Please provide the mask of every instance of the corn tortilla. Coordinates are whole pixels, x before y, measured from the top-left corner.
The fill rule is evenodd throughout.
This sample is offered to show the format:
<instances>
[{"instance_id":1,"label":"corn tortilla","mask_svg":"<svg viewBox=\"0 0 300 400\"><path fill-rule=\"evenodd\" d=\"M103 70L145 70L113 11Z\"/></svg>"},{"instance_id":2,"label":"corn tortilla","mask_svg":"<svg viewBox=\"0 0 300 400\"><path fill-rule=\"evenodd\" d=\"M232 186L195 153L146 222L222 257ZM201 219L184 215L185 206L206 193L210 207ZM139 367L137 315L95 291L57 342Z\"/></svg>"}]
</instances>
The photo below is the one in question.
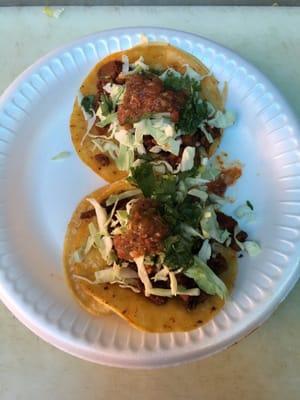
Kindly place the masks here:
<instances>
[{"instance_id":1,"label":"corn tortilla","mask_svg":"<svg viewBox=\"0 0 300 400\"><path fill-rule=\"evenodd\" d=\"M99 315L108 309L117 314L138 329L150 332L164 332L187 331L197 328L211 319L222 307L225 302L216 296L210 296L204 303L200 303L194 310L188 312L182 301L176 298L172 298L165 305L155 305L141 294L135 293L129 289L121 288L115 284L102 284L94 285L78 279L74 275L84 276L90 280L94 280L94 272L98 269L107 268L106 264L101 258L97 249L93 249L81 263L74 263L72 256L75 250L85 244L88 236L88 224L92 221L96 222L96 218L90 219L80 219L80 213L91 208L90 204L84 199L78 206L73 215L67 229L64 246L64 253L63 258L66 277L72 292L81 305L89 312L95 315ZM236 254L230 249L220 247L220 251L227 260L228 268L221 276L228 289L232 289L236 274L237 265ZM110 194L116 194L132 188L126 180L122 180L101 188L88 196L102 203Z\"/></svg>"},{"instance_id":2,"label":"corn tortilla","mask_svg":"<svg viewBox=\"0 0 300 400\"><path fill-rule=\"evenodd\" d=\"M201 82L201 97L212 103L216 109L223 110L224 106L224 95L218 90L218 82L214 76L209 74L209 70L199 59L184 51L166 43L151 42L147 44L142 44L129 49L114 53L107 56L95 65L81 85L80 90L83 96L97 94L97 71L104 65L111 61L122 60L122 55L127 55L130 63L135 62L140 56L144 56L144 62L152 68L164 70L170 67L182 73L185 73L185 65L187 64L202 76L207 75ZM113 160L106 166L101 166L95 158L95 153L93 150L93 144L88 136L82 145L82 140L87 128L87 123L84 118L82 111L76 98L70 120L70 129L72 141L77 153L83 162L91 168L95 173L99 175L105 180L109 182L114 182L127 176L127 172L118 170ZM220 142L220 138L214 141L208 152L210 157L214 154ZM91 133L97 134L96 128L92 128Z\"/></svg>"}]
</instances>

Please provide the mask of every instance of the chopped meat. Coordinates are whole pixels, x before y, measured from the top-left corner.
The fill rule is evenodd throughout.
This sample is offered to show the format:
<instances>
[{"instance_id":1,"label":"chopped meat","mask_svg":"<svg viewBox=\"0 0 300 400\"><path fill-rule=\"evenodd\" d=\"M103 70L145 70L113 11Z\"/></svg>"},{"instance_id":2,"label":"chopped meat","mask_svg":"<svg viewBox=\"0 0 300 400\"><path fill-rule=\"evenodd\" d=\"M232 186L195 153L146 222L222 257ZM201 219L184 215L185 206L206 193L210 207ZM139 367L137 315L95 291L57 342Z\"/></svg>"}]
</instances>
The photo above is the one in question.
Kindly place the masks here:
<instances>
[{"instance_id":1,"label":"chopped meat","mask_svg":"<svg viewBox=\"0 0 300 400\"><path fill-rule=\"evenodd\" d=\"M151 295L147 297L150 301L157 305L163 305L167 303L168 299L167 297L159 296L155 295Z\"/></svg>"},{"instance_id":2,"label":"chopped meat","mask_svg":"<svg viewBox=\"0 0 300 400\"><path fill-rule=\"evenodd\" d=\"M115 236L113 240L114 246L119 258L130 261L139 256L144 255L153 255L162 250L163 240L166 236L168 232L168 227L162 219L158 212L156 204L154 200L141 198L134 203L130 212L130 217L128 229L124 234Z\"/></svg>"},{"instance_id":3,"label":"chopped meat","mask_svg":"<svg viewBox=\"0 0 300 400\"><path fill-rule=\"evenodd\" d=\"M147 299L153 303L157 305L161 305L165 304L169 300L168 297L154 295L151 295L146 297L146 299ZM143 283L139 280L137 281L138 287L143 295L144 293L144 287ZM130 264L132 264L131 262Z\"/></svg>"},{"instance_id":4,"label":"chopped meat","mask_svg":"<svg viewBox=\"0 0 300 400\"><path fill-rule=\"evenodd\" d=\"M183 92L177 92L170 90L165 90L162 82L156 75L142 75L137 74L129 76L126 80L126 90L123 101L118 110L118 118L121 125L123 125L129 122L132 123L138 121L146 115L154 113L167 112L171 113L171 118L174 122L178 122L180 110L184 104L186 96Z\"/></svg>"},{"instance_id":5,"label":"chopped meat","mask_svg":"<svg viewBox=\"0 0 300 400\"><path fill-rule=\"evenodd\" d=\"M199 303L201 300L202 292L200 292L200 296L196 296L180 295L179 298L184 302L187 309L190 310L194 309ZM197 287L196 283L193 279L188 277L181 273L180 273L176 275L177 281L177 283L187 289L191 289Z\"/></svg>"},{"instance_id":6,"label":"chopped meat","mask_svg":"<svg viewBox=\"0 0 300 400\"><path fill-rule=\"evenodd\" d=\"M128 264L128 268L133 269L131 270L137 271L137 265L133 262L129 262ZM139 281L140 283L140 287L139 287L140 289L143 288L143 285L141 281Z\"/></svg>"},{"instance_id":7,"label":"chopped meat","mask_svg":"<svg viewBox=\"0 0 300 400\"><path fill-rule=\"evenodd\" d=\"M199 303L199 296L192 296L184 295L180 295L180 298L184 303L188 311L195 309Z\"/></svg>"},{"instance_id":8,"label":"chopped meat","mask_svg":"<svg viewBox=\"0 0 300 400\"><path fill-rule=\"evenodd\" d=\"M96 125L94 125L93 130L94 128L93 134L97 135L98 136L104 136L106 135L108 131L107 127L100 127Z\"/></svg>"},{"instance_id":9,"label":"chopped meat","mask_svg":"<svg viewBox=\"0 0 300 400\"><path fill-rule=\"evenodd\" d=\"M100 96L103 92L103 86L104 86L108 83L115 83L118 76L121 73L122 69L122 62L120 61L111 61L100 67L97 74L98 80L97 86L98 92L98 98L100 98Z\"/></svg>"},{"instance_id":10,"label":"chopped meat","mask_svg":"<svg viewBox=\"0 0 300 400\"><path fill-rule=\"evenodd\" d=\"M196 144L199 140L199 135L196 133L192 135L183 135L181 136L182 144L185 146L196 146Z\"/></svg>"},{"instance_id":11,"label":"chopped meat","mask_svg":"<svg viewBox=\"0 0 300 400\"><path fill-rule=\"evenodd\" d=\"M156 145L156 141L155 140L152 136L148 135L144 135L146 136L143 136L143 144L147 152L154 146Z\"/></svg>"},{"instance_id":12,"label":"chopped meat","mask_svg":"<svg viewBox=\"0 0 300 400\"><path fill-rule=\"evenodd\" d=\"M221 135L221 129L219 128L213 127L207 124L205 124L205 129L210 133L213 138L214 139L219 138Z\"/></svg>"},{"instance_id":13,"label":"chopped meat","mask_svg":"<svg viewBox=\"0 0 300 400\"><path fill-rule=\"evenodd\" d=\"M123 75L122 72L116 77L115 82L116 84L120 84L121 85L125 84L126 80L125 75L124 77L124 73Z\"/></svg>"},{"instance_id":14,"label":"chopped meat","mask_svg":"<svg viewBox=\"0 0 300 400\"><path fill-rule=\"evenodd\" d=\"M219 275L226 271L228 267L226 259L219 253L216 254L216 255L212 257L208 260L207 265L214 271L216 275Z\"/></svg>"},{"instance_id":15,"label":"chopped meat","mask_svg":"<svg viewBox=\"0 0 300 400\"><path fill-rule=\"evenodd\" d=\"M88 219L93 217L97 215L96 214L94 207L93 209L90 209L81 213L80 218L81 219ZM122 199L124 200L119 200L117 205L116 208L118 210L125 209L125 207L128 201L128 199ZM100 204L104 207L105 207L107 212L110 213L114 206L113 204L109 206L106 206L104 201L104 204Z\"/></svg>"},{"instance_id":16,"label":"chopped meat","mask_svg":"<svg viewBox=\"0 0 300 400\"><path fill-rule=\"evenodd\" d=\"M191 136L186 136L187 139L184 139L191 142L192 143L193 142L196 147L200 146L204 147L206 151L208 151L211 145L207 139L205 134L201 131L200 127L197 132L193 135L190 137ZM210 133L214 140L221 136L221 131L219 128L211 127L210 126L206 124L205 129ZM194 144L190 144L188 145L192 145Z\"/></svg>"},{"instance_id":17,"label":"chopped meat","mask_svg":"<svg viewBox=\"0 0 300 400\"><path fill-rule=\"evenodd\" d=\"M181 273L180 273L176 275L176 277L178 285L182 286L187 289L189 289L197 287L195 281L191 278L188 277Z\"/></svg>"},{"instance_id":18,"label":"chopped meat","mask_svg":"<svg viewBox=\"0 0 300 400\"><path fill-rule=\"evenodd\" d=\"M236 236L236 237L238 241L243 243L244 242L247 240L248 234L244 231L240 231ZM241 250L239 246L233 238L231 245L229 246L235 251L239 251Z\"/></svg>"},{"instance_id":19,"label":"chopped meat","mask_svg":"<svg viewBox=\"0 0 300 400\"><path fill-rule=\"evenodd\" d=\"M219 177L214 181L208 183L207 186L208 191L215 194L219 196L224 196L228 186L232 185L238 180L242 173L242 169L238 166L234 166L223 170Z\"/></svg>"},{"instance_id":20,"label":"chopped meat","mask_svg":"<svg viewBox=\"0 0 300 400\"><path fill-rule=\"evenodd\" d=\"M233 235L234 234L234 230L237 225L237 221L233 218L219 211L215 214L217 215L217 220L219 224L222 229L225 229ZM237 240L241 241L239 242L244 242L247 238L248 236L246 232L242 231L240 231L236 236ZM234 239L233 238L230 247L235 251L240 251L240 248Z\"/></svg>"},{"instance_id":21,"label":"chopped meat","mask_svg":"<svg viewBox=\"0 0 300 400\"><path fill-rule=\"evenodd\" d=\"M237 224L237 221L233 218L219 211L217 211L216 214L217 220L222 230L223 229L229 231L232 235Z\"/></svg>"},{"instance_id":22,"label":"chopped meat","mask_svg":"<svg viewBox=\"0 0 300 400\"><path fill-rule=\"evenodd\" d=\"M182 155L183 150L180 150L180 152L178 156L175 155L169 152L162 151L159 153L160 159L161 159L167 162L174 168L176 168L181 161Z\"/></svg>"},{"instance_id":23,"label":"chopped meat","mask_svg":"<svg viewBox=\"0 0 300 400\"><path fill-rule=\"evenodd\" d=\"M212 193L218 196L219 196L223 197L227 189L227 186L222 177L218 177L216 180L212 181L207 184L207 188L208 192Z\"/></svg>"},{"instance_id":24,"label":"chopped meat","mask_svg":"<svg viewBox=\"0 0 300 400\"><path fill-rule=\"evenodd\" d=\"M199 296L195 296L181 295L179 296L180 298L184 303L188 311L189 310L190 311L196 308L199 303L203 303L211 296L206 293L202 291L201 291ZM192 287L195 287L195 283L194 286Z\"/></svg>"},{"instance_id":25,"label":"chopped meat","mask_svg":"<svg viewBox=\"0 0 300 400\"><path fill-rule=\"evenodd\" d=\"M94 217L96 215L95 210L96 209L91 209L86 211L85 211L80 214L80 219L88 219Z\"/></svg>"},{"instance_id":26,"label":"chopped meat","mask_svg":"<svg viewBox=\"0 0 300 400\"><path fill-rule=\"evenodd\" d=\"M224 181L227 186L233 185L240 177L242 173L241 167L239 166L234 166L224 170L221 175L222 176Z\"/></svg>"},{"instance_id":27,"label":"chopped meat","mask_svg":"<svg viewBox=\"0 0 300 400\"><path fill-rule=\"evenodd\" d=\"M155 269L155 265L146 264L144 265L146 270L146 271L149 276L151 276L155 273L156 267Z\"/></svg>"},{"instance_id":28,"label":"chopped meat","mask_svg":"<svg viewBox=\"0 0 300 400\"><path fill-rule=\"evenodd\" d=\"M248 236L248 234L244 231L240 231L236 236L237 240L241 242L245 242L247 240Z\"/></svg>"},{"instance_id":29,"label":"chopped meat","mask_svg":"<svg viewBox=\"0 0 300 400\"><path fill-rule=\"evenodd\" d=\"M100 153L95 155L95 160L102 166L108 166L110 164L110 160L108 156L104 154Z\"/></svg>"}]
</instances>

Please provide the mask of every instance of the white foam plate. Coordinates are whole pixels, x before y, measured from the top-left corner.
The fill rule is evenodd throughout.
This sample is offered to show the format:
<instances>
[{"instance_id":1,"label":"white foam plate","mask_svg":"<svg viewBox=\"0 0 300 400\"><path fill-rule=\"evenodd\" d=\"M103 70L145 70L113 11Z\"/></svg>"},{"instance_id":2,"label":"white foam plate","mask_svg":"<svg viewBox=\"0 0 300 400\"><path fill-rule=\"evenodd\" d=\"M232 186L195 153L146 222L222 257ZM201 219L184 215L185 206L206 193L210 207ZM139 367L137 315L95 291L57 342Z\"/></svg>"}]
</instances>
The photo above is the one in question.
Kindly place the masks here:
<instances>
[{"instance_id":1,"label":"white foam plate","mask_svg":"<svg viewBox=\"0 0 300 400\"><path fill-rule=\"evenodd\" d=\"M249 333L266 320L293 287L299 277L300 191L300 166L299 127L290 108L274 86L259 71L233 52L199 36L171 30L153 28L131 29L105 31L80 39L45 56L17 78L1 97L0 108L0 298L22 323L46 341L71 354L97 363L132 368L147 368L171 365L208 356L227 347ZM237 116L237 123L226 131L221 148L229 153L231 159L239 159L244 165L243 176L233 190L238 205L249 199L255 205L256 223L245 226L251 237L260 241L263 251L256 259L245 258L239 260L239 272L233 293L223 309L213 320L203 327L187 333L149 334L137 331L116 316L94 318L81 309L71 295L64 280L61 258L64 235L69 218L81 198L104 183L80 161L74 152L70 139L68 124L73 102L81 82L92 66L108 53L127 48L139 42L141 33L145 33L149 39L167 41L192 53L207 65L221 82L227 81L229 85L228 109L234 110ZM52 156L63 150L72 151L72 157L59 161L51 161Z\"/></svg>"}]
</instances>

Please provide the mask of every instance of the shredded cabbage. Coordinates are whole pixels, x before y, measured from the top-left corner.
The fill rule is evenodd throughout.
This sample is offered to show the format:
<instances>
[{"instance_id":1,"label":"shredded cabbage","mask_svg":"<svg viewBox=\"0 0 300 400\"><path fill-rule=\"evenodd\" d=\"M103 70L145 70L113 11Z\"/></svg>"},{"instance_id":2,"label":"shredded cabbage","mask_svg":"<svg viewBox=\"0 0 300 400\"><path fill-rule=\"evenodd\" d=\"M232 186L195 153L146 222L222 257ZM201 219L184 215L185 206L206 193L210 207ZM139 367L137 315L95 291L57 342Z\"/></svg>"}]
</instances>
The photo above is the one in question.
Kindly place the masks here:
<instances>
[{"instance_id":1,"label":"shredded cabbage","mask_svg":"<svg viewBox=\"0 0 300 400\"><path fill-rule=\"evenodd\" d=\"M122 72L124 75L128 74L129 70L129 60L127 55L122 55Z\"/></svg>"},{"instance_id":2,"label":"shredded cabbage","mask_svg":"<svg viewBox=\"0 0 300 400\"><path fill-rule=\"evenodd\" d=\"M188 194L198 198L203 202L206 202L208 195L206 191L194 188L192 188L187 192Z\"/></svg>"},{"instance_id":3,"label":"shredded cabbage","mask_svg":"<svg viewBox=\"0 0 300 400\"><path fill-rule=\"evenodd\" d=\"M92 115L86 112L84 108L81 104L83 97L84 97L80 91L79 92L77 96L77 101L80 108L83 114L84 118L87 123L87 126L86 131L81 140L80 145L82 146L86 138L89 134L92 128L96 121L96 115L93 109L92 111Z\"/></svg>"},{"instance_id":4,"label":"shredded cabbage","mask_svg":"<svg viewBox=\"0 0 300 400\"><path fill-rule=\"evenodd\" d=\"M228 111L220 112L222 111L217 110L213 118L207 121L209 125L214 127L219 128L225 129L225 128L229 127L234 124L235 120L235 116L232 112Z\"/></svg>"},{"instance_id":5,"label":"shredded cabbage","mask_svg":"<svg viewBox=\"0 0 300 400\"><path fill-rule=\"evenodd\" d=\"M168 76L170 74L176 78L179 78L183 76L179 73L179 72L172 68L167 68L159 77L163 82Z\"/></svg>"},{"instance_id":6,"label":"shredded cabbage","mask_svg":"<svg viewBox=\"0 0 300 400\"><path fill-rule=\"evenodd\" d=\"M105 283L115 284L119 284L120 287L124 288L128 288L137 293L141 291L134 285L138 276L136 272L131 269L127 267L120 267L118 264L114 263L113 266L105 269L99 270L94 272L95 278L93 281L83 276L78 275L73 273L74 278L84 281L90 284L95 285Z\"/></svg>"},{"instance_id":7,"label":"shredded cabbage","mask_svg":"<svg viewBox=\"0 0 300 400\"><path fill-rule=\"evenodd\" d=\"M191 79L196 80L194 81L200 82L206 75L202 77L192 68L187 64L185 64L185 68L186 68L184 75L184 77L187 76Z\"/></svg>"},{"instance_id":8,"label":"shredded cabbage","mask_svg":"<svg viewBox=\"0 0 300 400\"><path fill-rule=\"evenodd\" d=\"M246 203L240 206L235 210L235 214L237 218L241 219L245 217L246 217L248 221L253 220L254 216L254 213L252 208Z\"/></svg>"},{"instance_id":9,"label":"shredded cabbage","mask_svg":"<svg viewBox=\"0 0 300 400\"><path fill-rule=\"evenodd\" d=\"M187 171L192 169L194 165L195 149L195 147L188 146L186 147L185 147L183 152L181 161L180 165L180 169L183 173L183 171Z\"/></svg>"},{"instance_id":10,"label":"shredded cabbage","mask_svg":"<svg viewBox=\"0 0 300 400\"><path fill-rule=\"evenodd\" d=\"M221 230L217 221L216 214L212 205L211 205L207 207L206 207L200 222L201 227L204 238L209 239L211 238L214 239L220 243L224 243L228 238L231 234L226 230Z\"/></svg>"},{"instance_id":11,"label":"shredded cabbage","mask_svg":"<svg viewBox=\"0 0 300 400\"><path fill-rule=\"evenodd\" d=\"M188 236L194 237L198 237L203 238L203 237L197 230L190 226L186 224L182 223L181 225L182 233L186 235L184 236L190 237Z\"/></svg>"},{"instance_id":12,"label":"shredded cabbage","mask_svg":"<svg viewBox=\"0 0 300 400\"><path fill-rule=\"evenodd\" d=\"M211 144L215 141L214 140L210 132L208 132L205 126L205 124L209 122L208 120L203 120L205 121L202 121L200 125L199 126L199 127L204 134L208 142Z\"/></svg>"},{"instance_id":13,"label":"shredded cabbage","mask_svg":"<svg viewBox=\"0 0 300 400\"><path fill-rule=\"evenodd\" d=\"M117 159L115 160L118 168L123 171L128 171L131 167L134 161L134 150L129 148L126 146L121 144L119 148L119 153Z\"/></svg>"},{"instance_id":14,"label":"shredded cabbage","mask_svg":"<svg viewBox=\"0 0 300 400\"><path fill-rule=\"evenodd\" d=\"M206 179L208 181L212 181L214 180L220 175L221 171L217 166L216 163L208 163L204 168L201 174L202 179Z\"/></svg>"},{"instance_id":15,"label":"shredded cabbage","mask_svg":"<svg viewBox=\"0 0 300 400\"><path fill-rule=\"evenodd\" d=\"M107 198L106 202L106 206L109 206L120 200L123 200L128 198L137 196L142 194L142 191L139 189L132 189L134 190L129 190L115 195L111 195Z\"/></svg>"},{"instance_id":16,"label":"shredded cabbage","mask_svg":"<svg viewBox=\"0 0 300 400\"><path fill-rule=\"evenodd\" d=\"M168 280L169 270L164 264L163 268L158 271L151 279L155 281L153 282L160 281L166 281Z\"/></svg>"},{"instance_id":17,"label":"shredded cabbage","mask_svg":"<svg viewBox=\"0 0 300 400\"><path fill-rule=\"evenodd\" d=\"M134 260L137 266L138 271L138 275L140 279L144 285L145 292L145 296L148 297L150 294L152 287L152 285L146 270L144 264L144 256L139 256L141 257L134 258Z\"/></svg>"},{"instance_id":18,"label":"shredded cabbage","mask_svg":"<svg viewBox=\"0 0 300 400\"><path fill-rule=\"evenodd\" d=\"M97 149L102 152L107 154L114 160L116 160L118 156L119 150L119 146L115 143L103 138L95 138L97 139L93 139L92 142L94 145L95 149Z\"/></svg>"},{"instance_id":19,"label":"shredded cabbage","mask_svg":"<svg viewBox=\"0 0 300 400\"><path fill-rule=\"evenodd\" d=\"M121 226L122 227L126 225L128 221L129 216L126 210L117 210L116 215L116 217Z\"/></svg>"},{"instance_id":20,"label":"shredded cabbage","mask_svg":"<svg viewBox=\"0 0 300 400\"><path fill-rule=\"evenodd\" d=\"M92 198L87 198L86 200L94 207L96 214L97 221L98 225L99 233L102 235L108 235L107 228L107 221L108 219L106 210L98 203L96 199Z\"/></svg>"},{"instance_id":21,"label":"shredded cabbage","mask_svg":"<svg viewBox=\"0 0 300 400\"><path fill-rule=\"evenodd\" d=\"M176 133L175 129L175 125L168 119L164 117L159 118L150 118L144 119L134 124L136 135L140 135L141 138L144 135L151 135L155 140L158 145L153 148L149 151L156 152L161 150L170 152L173 154L178 155L179 153L181 141L175 139Z\"/></svg>"},{"instance_id":22,"label":"shredded cabbage","mask_svg":"<svg viewBox=\"0 0 300 400\"><path fill-rule=\"evenodd\" d=\"M122 59L123 64L122 69L122 73L125 75L129 75L143 72L149 70L149 66L148 65L144 63L144 59L143 56L140 56L134 63L130 64L129 65L129 60L127 56L123 54Z\"/></svg>"},{"instance_id":23,"label":"shredded cabbage","mask_svg":"<svg viewBox=\"0 0 300 400\"><path fill-rule=\"evenodd\" d=\"M208 240L206 238L202 244L201 248L198 254L198 256L205 264L210 259L212 252L211 245L210 245Z\"/></svg>"},{"instance_id":24,"label":"shredded cabbage","mask_svg":"<svg viewBox=\"0 0 300 400\"><path fill-rule=\"evenodd\" d=\"M109 94L113 104L113 109L115 109L116 105L118 105L122 103L125 92L125 85L119 85L112 83L108 83L102 88Z\"/></svg>"},{"instance_id":25,"label":"shredded cabbage","mask_svg":"<svg viewBox=\"0 0 300 400\"><path fill-rule=\"evenodd\" d=\"M153 166L153 170L158 173L161 174L169 173L176 174L179 172L180 166L180 164L175 170L167 161L161 160L157 160L159 161L152 161L151 164Z\"/></svg>"},{"instance_id":26,"label":"shredded cabbage","mask_svg":"<svg viewBox=\"0 0 300 400\"><path fill-rule=\"evenodd\" d=\"M228 293L227 289L223 281L211 270L207 264L202 261L199 257L195 256L193 265L187 269L184 273L188 277L193 279L199 287L201 289L207 293L211 295L218 295L221 299L225 299Z\"/></svg>"},{"instance_id":27,"label":"shredded cabbage","mask_svg":"<svg viewBox=\"0 0 300 400\"><path fill-rule=\"evenodd\" d=\"M176 296L177 294L177 280L174 272L170 271L169 270L170 286L171 292L173 296Z\"/></svg>"},{"instance_id":28,"label":"shredded cabbage","mask_svg":"<svg viewBox=\"0 0 300 400\"><path fill-rule=\"evenodd\" d=\"M96 271L95 272L95 281L98 283L109 283L115 281L121 281L125 283L127 279L133 279L138 278L138 274L133 270L132 269L127 267L125 268L120 267L117 263L114 263L113 267L108 268Z\"/></svg>"},{"instance_id":29,"label":"shredded cabbage","mask_svg":"<svg viewBox=\"0 0 300 400\"><path fill-rule=\"evenodd\" d=\"M111 113L106 116L104 116L97 111L97 116L99 117L101 114L100 122L97 122L96 125L102 128L106 126L111 124L113 122L117 120L117 113L115 112Z\"/></svg>"},{"instance_id":30,"label":"shredded cabbage","mask_svg":"<svg viewBox=\"0 0 300 400\"><path fill-rule=\"evenodd\" d=\"M132 71L129 72L133 74L137 73L139 73L150 70L148 65L144 63L144 59L143 56L140 56L131 66L133 67Z\"/></svg>"},{"instance_id":31,"label":"shredded cabbage","mask_svg":"<svg viewBox=\"0 0 300 400\"><path fill-rule=\"evenodd\" d=\"M71 256L71 262L78 263L82 262L85 256L84 252L85 248L85 246L81 246L79 249L75 250Z\"/></svg>"},{"instance_id":32,"label":"shredded cabbage","mask_svg":"<svg viewBox=\"0 0 300 400\"><path fill-rule=\"evenodd\" d=\"M235 241L242 251L246 251L250 257L254 257L261 253L261 247L257 242L248 240L244 242L240 242L237 238L237 235L240 231L239 227L237 225L234 230L234 237Z\"/></svg>"},{"instance_id":33,"label":"shredded cabbage","mask_svg":"<svg viewBox=\"0 0 300 400\"><path fill-rule=\"evenodd\" d=\"M253 241L245 241L243 244L245 250L246 250L250 257L254 257L261 253L261 248L259 244L257 242Z\"/></svg>"},{"instance_id":34,"label":"shredded cabbage","mask_svg":"<svg viewBox=\"0 0 300 400\"><path fill-rule=\"evenodd\" d=\"M221 206L228 202L228 199L224 197L219 196L213 193L210 193L209 195L209 199L211 202Z\"/></svg>"},{"instance_id":35,"label":"shredded cabbage","mask_svg":"<svg viewBox=\"0 0 300 400\"><path fill-rule=\"evenodd\" d=\"M71 152L67 151L62 151L60 152L51 158L51 160L61 160L67 158L71 156Z\"/></svg>"}]
</instances>

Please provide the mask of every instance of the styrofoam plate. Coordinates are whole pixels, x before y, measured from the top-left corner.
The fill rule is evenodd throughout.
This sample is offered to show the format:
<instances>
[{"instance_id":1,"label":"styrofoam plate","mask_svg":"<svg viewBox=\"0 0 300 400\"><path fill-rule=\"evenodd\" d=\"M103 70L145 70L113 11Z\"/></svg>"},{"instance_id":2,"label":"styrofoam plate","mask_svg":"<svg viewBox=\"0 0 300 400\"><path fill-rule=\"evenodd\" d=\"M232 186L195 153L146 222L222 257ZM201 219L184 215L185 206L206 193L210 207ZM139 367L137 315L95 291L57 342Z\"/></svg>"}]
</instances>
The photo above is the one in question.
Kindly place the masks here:
<instances>
[{"instance_id":1,"label":"styrofoam plate","mask_svg":"<svg viewBox=\"0 0 300 400\"><path fill-rule=\"evenodd\" d=\"M82 358L104 364L126 367L156 367L174 364L207 356L227 347L250 332L267 318L293 287L299 277L300 189L300 166L299 127L290 108L274 86L256 69L231 51L199 36L171 30L152 28L131 28L102 32L85 37L45 56L24 72L3 94L0 104L0 298L23 323L39 336L61 349ZM73 102L81 82L92 66L108 53L127 48L139 42L141 32L153 40L167 41L194 54L209 67L221 82L227 81L229 86L228 108L237 114L237 123L226 132L220 149L229 153L231 159L239 159L244 165L244 174L232 192L238 205L249 199L255 206L256 222L245 226L251 237L261 242L263 251L256 259L242 258L234 291L221 312L207 325L188 333L150 334L137 331L116 316L94 318L81 309L71 295L64 280L61 258L64 235L67 223L75 207L81 198L104 183L79 160L73 150L70 138L68 124ZM54 155L65 150L73 152L71 157L60 161L50 160Z\"/></svg>"}]
</instances>

